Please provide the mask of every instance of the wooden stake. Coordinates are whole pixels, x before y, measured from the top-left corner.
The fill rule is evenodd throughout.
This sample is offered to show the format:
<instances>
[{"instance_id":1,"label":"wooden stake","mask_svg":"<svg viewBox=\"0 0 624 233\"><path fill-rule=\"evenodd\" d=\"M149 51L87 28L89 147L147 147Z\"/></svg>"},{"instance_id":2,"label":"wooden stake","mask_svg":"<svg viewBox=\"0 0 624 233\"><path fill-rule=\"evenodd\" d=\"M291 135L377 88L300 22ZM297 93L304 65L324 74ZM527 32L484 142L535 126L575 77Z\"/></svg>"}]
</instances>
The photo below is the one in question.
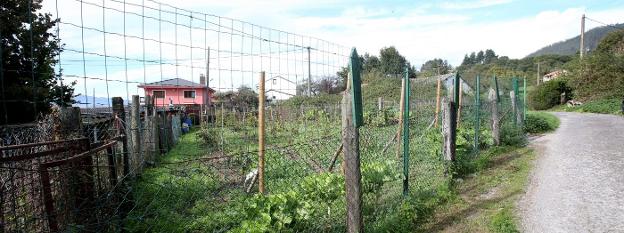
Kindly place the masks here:
<instances>
[{"instance_id":1,"label":"wooden stake","mask_svg":"<svg viewBox=\"0 0 624 233\"><path fill-rule=\"evenodd\" d=\"M132 164L137 167L134 167L136 170L140 164L142 160L140 157L141 155L140 136L139 132L140 128L140 112L139 110L140 100L138 95L132 95L131 122L131 133L132 137L133 159Z\"/></svg>"},{"instance_id":2,"label":"wooden stake","mask_svg":"<svg viewBox=\"0 0 624 233\"><path fill-rule=\"evenodd\" d=\"M122 139L122 146L123 154L122 158L123 162L123 172L124 176L129 176L129 162L128 145L127 141L128 139L127 134L123 125L118 125L117 132L118 135L125 135ZM123 100L121 97L113 97L112 100L113 107L113 111L114 115L117 120L117 123L121 124L126 121Z\"/></svg>"},{"instance_id":3,"label":"wooden stake","mask_svg":"<svg viewBox=\"0 0 624 233\"><path fill-rule=\"evenodd\" d=\"M456 122L453 121L457 119L455 117L456 113L454 109L456 107L452 101L448 101L444 97L442 101L443 113L442 127L443 131L443 151L444 159L448 161L455 161L455 148L456 126Z\"/></svg>"},{"instance_id":4,"label":"wooden stake","mask_svg":"<svg viewBox=\"0 0 624 233\"><path fill-rule=\"evenodd\" d=\"M438 77L437 82L436 101L436 106L434 122L434 125L437 129L438 125L438 121L440 109L440 104L441 86L441 79L442 78Z\"/></svg>"},{"instance_id":5,"label":"wooden stake","mask_svg":"<svg viewBox=\"0 0 624 233\"><path fill-rule=\"evenodd\" d=\"M265 101L266 103L265 96L265 73L264 71L260 73L259 90L259 98L258 121L258 142L259 140L258 151L259 158L258 167L258 173L259 193L264 194L265 190L264 170L265 166Z\"/></svg>"},{"instance_id":6,"label":"wooden stake","mask_svg":"<svg viewBox=\"0 0 624 233\"><path fill-rule=\"evenodd\" d=\"M341 153L343 150L343 144L341 143L339 147L336 151L331 161L330 165L328 169L329 172L332 172L336 162L337 158Z\"/></svg>"},{"instance_id":7,"label":"wooden stake","mask_svg":"<svg viewBox=\"0 0 624 233\"><path fill-rule=\"evenodd\" d=\"M463 93L462 86L463 86L460 82L459 89L459 97L457 111L457 127L459 127L459 123L461 122L461 113L462 105Z\"/></svg>"}]
</instances>

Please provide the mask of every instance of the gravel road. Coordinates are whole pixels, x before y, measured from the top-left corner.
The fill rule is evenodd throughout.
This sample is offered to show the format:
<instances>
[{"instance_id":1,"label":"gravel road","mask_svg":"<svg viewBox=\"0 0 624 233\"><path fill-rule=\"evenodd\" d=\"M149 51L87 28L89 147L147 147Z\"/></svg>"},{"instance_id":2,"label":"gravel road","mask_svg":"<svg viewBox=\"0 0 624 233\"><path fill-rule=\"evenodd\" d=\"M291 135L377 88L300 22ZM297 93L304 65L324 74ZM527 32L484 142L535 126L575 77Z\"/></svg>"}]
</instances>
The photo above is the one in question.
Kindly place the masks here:
<instances>
[{"instance_id":1,"label":"gravel road","mask_svg":"<svg viewBox=\"0 0 624 233\"><path fill-rule=\"evenodd\" d=\"M522 218L521 223L524 232L552 233L557 232L624 232L624 117L611 115L571 113L555 113L561 120L560 128L555 132L536 139L531 143L538 154L526 193L518 204Z\"/></svg>"}]
</instances>

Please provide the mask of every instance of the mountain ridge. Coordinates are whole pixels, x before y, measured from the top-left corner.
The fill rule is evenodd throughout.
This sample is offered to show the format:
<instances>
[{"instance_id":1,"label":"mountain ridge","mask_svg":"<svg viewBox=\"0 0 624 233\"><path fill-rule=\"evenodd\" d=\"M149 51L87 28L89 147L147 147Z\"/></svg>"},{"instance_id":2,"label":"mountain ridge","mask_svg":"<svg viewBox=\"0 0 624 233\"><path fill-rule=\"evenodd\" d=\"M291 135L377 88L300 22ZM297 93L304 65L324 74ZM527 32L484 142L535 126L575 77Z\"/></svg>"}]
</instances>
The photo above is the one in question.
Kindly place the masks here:
<instances>
[{"instance_id":1,"label":"mountain ridge","mask_svg":"<svg viewBox=\"0 0 624 233\"><path fill-rule=\"evenodd\" d=\"M578 53L580 45L580 35L561 41L551 44L529 54L525 58L540 56L545 55L573 55ZM619 24L605 26L594 28L585 32L585 45L586 51L590 52L594 50L599 43L607 34L620 28L624 31L624 22Z\"/></svg>"}]
</instances>

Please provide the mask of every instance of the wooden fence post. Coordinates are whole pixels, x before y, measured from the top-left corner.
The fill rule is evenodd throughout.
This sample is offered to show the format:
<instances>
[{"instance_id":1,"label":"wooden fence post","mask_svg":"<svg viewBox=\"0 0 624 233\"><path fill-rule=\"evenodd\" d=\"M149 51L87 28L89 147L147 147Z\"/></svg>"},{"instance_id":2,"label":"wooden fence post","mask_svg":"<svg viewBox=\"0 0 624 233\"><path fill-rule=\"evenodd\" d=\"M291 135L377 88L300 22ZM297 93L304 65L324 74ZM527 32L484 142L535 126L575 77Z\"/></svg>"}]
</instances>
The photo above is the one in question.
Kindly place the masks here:
<instances>
[{"instance_id":1,"label":"wooden fence post","mask_svg":"<svg viewBox=\"0 0 624 233\"><path fill-rule=\"evenodd\" d=\"M444 159L448 161L454 162L455 160L456 144L455 146L456 136L456 120L457 120L456 116L455 103L452 101L448 101L445 97L442 100L442 107L443 117L442 121L443 143L443 151Z\"/></svg>"},{"instance_id":2,"label":"wooden fence post","mask_svg":"<svg viewBox=\"0 0 624 233\"><path fill-rule=\"evenodd\" d=\"M436 100L436 108L435 112L434 125L437 129L438 126L438 122L440 109L440 104L441 86L441 78L439 75L437 81Z\"/></svg>"},{"instance_id":3,"label":"wooden fence post","mask_svg":"<svg viewBox=\"0 0 624 233\"><path fill-rule=\"evenodd\" d=\"M155 156L153 156L153 142L152 137L153 139L152 133L153 135L152 128L153 121L152 114L152 109L153 107L151 103L151 96L149 95L145 95L145 105L144 126L144 130L142 134L141 135L144 139L143 151L145 157L152 161L154 160Z\"/></svg>"},{"instance_id":4,"label":"wooden fence post","mask_svg":"<svg viewBox=\"0 0 624 233\"><path fill-rule=\"evenodd\" d=\"M129 160L128 139L126 125L118 125L118 135L125 135L122 139L122 143L123 157L122 156L123 164L123 172L124 176L129 176ZM123 99L120 97L113 97L112 100L113 108L113 112L118 124L124 124L126 120Z\"/></svg>"},{"instance_id":5,"label":"wooden fence post","mask_svg":"<svg viewBox=\"0 0 624 233\"><path fill-rule=\"evenodd\" d=\"M361 82L359 57L354 47L350 56L347 88L344 94L341 102L342 106L342 139L344 158L343 163L344 167L346 199L347 219L347 233L356 233L363 232L362 201L360 159L359 144L359 127L363 125L362 112Z\"/></svg>"},{"instance_id":6,"label":"wooden fence post","mask_svg":"<svg viewBox=\"0 0 624 233\"><path fill-rule=\"evenodd\" d=\"M457 121L456 119L457 125L459 128L459 123L461 123L461 114L463 99L463 86L460 82L459 87L459 99L457 105L456 111L457 115Z\"/></svg>"},{"instance_id":7,"label":"wooden fence post","mask_svg":"<svg viewBox=\"0 0 624 233\"><path fill-rule=\"evenodd\" d=\"M139 164L138 161L141 161L141 154L140 129L140 113L139 108L140 104L140 100L138 95L132 95L131 122L131 135L133 154L131 163L132 163L134 169L138 169Z\"/></svg>"},{"instance_id":8,"label":"wooden fence post","mask_svg":"<svg viewBox=\"0 0 624 233\"><path fill-rule=\"evenodd\" d=\"M265 189L265 182L264 178L265 166L265 101L266 103L265 94L265 73L264 71L260 73L259 90L259 98L258 121L258 155L259 159L258 164L258 180L259 192L264 195Z\"/></svg>"},{"instance_id":9,"label":"wooden fence post","mask_svg":"<svg viewBox=\"0 0 624 233\"><path fill-rule=\"evenodd\" d=\"M497 96L494 89L490 89L489 91L488 98L490 102L491 106L492 124L492 136L495 147L500 145L500 121L498 107L498 103Z\"/></svg>"},{"instance_id":10,"label":"wooden fence post","mask_svg":"<svg viewBox=\"0 0 624 233\"><path fill-rule=\"evenodd\" d=\"M351 95L347 92L344 93L342 101L342 140L344 156L344 167L346 196L347 202L347 232L362 232L362 222L361 207L362 203L361 190L361 177L360 166L359 143L359 133L357 128L355 128L352 117L352 110Z\"/></svg>"}]
</instances>

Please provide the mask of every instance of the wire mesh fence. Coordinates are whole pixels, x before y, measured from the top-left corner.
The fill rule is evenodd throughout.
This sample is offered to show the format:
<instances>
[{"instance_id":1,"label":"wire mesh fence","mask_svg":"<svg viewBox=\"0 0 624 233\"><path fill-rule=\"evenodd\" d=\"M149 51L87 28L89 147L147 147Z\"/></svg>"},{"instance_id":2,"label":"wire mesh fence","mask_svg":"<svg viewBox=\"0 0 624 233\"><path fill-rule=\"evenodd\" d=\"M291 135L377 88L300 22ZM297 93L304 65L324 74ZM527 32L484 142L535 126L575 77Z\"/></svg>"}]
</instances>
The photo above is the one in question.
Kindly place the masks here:
<instances>
[{"instance_id":1,"label":"wire mesh fence","mask_svg":"<svg viewBox=\"0 0 624 233\"><path fill-rule=\"evenodd\" d=\"M189 10L151 0L133 1L104 0L100 1L57 0L51 16L58 21L53 34L65 44L52 67L59 83L76 83L77 101L72 109L66 101L34 123L15 126L5 125L18 120L7 116L11 109L3 104L4 122L0 144L0 232L50 232L67 231L90 232L211 232L262 230L291 230L297 232L344 232L347 228L344 165L340 98L347 82L343 68L347 66L346 48L333 42L269 28L238 20ZM406 205L406 196L420 200L433 196L450 183L449 163L442 158L440 96L452 97L454 75L412 79L410 86L409 112L402 111L400 79L384 76L364 78L363 92L364 124L359 130L364 226L374 231L387 231L397 224L417 222L403 210L419 205L417 200ZM470 96L485 96L484 92L470 93L471 84L463 84L465 94L459 116L459 157L475 156L473 140L481 140L476 148L484 149L492 145L487 137L491 110L487 101L470 105ZM500 110L503 122L512 121L511 101L501 93ZM45 104L34 96L18 100L32 107L34 113ZM406 114L409 134L401 137L402 114ZM259 133L260 112L264 112L265 132ZM264 193L258 193L260 175L267 186ZM263 84L257 76L264 70L269 77ZM265 138L266 148L259 151L259 137ZM19 70L34 79L44 75ZM260 153L265 155L265 167L260 169ZM269 99L262 106L258 97ZM3 103L14 103L3 95ZM34 81L32 91L40 88ZM260 93L260 86L265 86L265 93ZM80 9L73 13L64 9ZM3 74L10 70L2 66Z\"/></svg>"}]
</instances>

